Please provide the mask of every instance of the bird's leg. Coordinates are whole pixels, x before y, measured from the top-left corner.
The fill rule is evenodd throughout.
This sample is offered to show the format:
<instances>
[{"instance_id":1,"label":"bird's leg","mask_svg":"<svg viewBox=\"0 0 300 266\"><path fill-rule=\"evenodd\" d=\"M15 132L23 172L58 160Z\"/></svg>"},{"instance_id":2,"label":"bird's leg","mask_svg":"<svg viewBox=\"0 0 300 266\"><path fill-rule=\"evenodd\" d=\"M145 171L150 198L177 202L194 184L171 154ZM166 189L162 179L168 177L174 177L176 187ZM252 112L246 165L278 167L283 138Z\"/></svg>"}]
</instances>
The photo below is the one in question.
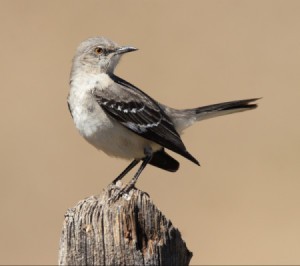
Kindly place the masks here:
<instances>
[{"instance_id":1,"label":"bird's leg","mask_svg":"<svg viewBox=\"0 0 300 266\"><path fill-rule=\"evenodd\" d=\"M145 158L144 158L142 163L140 167L134 176L126 186L121 190L122 192L122 194L127 193L134 187L141 173L152 158L152 150L151 153L147 154Z\"/></svg>"},{"instance_id":2,"label":"bird's leg","mask_svg":"<svg viewBox=\"0 0 300 266\"><path fill-rule=\"evenodd\" d=\"M135 185L141 173L149 162L151 161L153 155L152 150L150 147L149 148L145 148L144 152L146 156L145 157L140 167L134 176L127 185L115 194L110 200L112 200L114 201L124 194L128 193ZM139 161L135 162L137 160L135 160L124 170L125 174L136 165ZM131 165L135 165L133 166L130 168Z\"/></svg>"},{"instance_id":3,"label":"bird's leg","mask_svg":"<svg viewBox=\"0 0 300 266\"><path fill-rule=\"evenodd\" d=\"M118 181L122 179L126 174L138 164L140 160L135 159L135 160L132 161L126 168L122 173L113 180L112 184L116 184L117 182Z\"/></svg>"}]
</instances>

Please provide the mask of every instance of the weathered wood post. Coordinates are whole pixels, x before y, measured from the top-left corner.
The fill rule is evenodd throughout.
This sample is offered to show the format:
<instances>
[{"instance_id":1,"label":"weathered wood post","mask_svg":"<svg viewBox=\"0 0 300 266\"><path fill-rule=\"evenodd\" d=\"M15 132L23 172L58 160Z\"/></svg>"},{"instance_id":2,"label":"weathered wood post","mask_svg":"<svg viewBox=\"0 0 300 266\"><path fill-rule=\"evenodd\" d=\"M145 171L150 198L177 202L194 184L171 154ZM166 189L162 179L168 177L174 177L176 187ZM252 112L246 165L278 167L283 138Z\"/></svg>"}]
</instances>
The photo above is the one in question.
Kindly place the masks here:
<instances>
[{"instance_id":1,"label":"weathered wood post","mask_svg":"<svg viewBox=\"0 0 300 266\"><path fill-rule=\"evenodd\" d=\"M182 240L180 232L172 224L157 208L153 203L148 194L137 189L132 189L128 199L121 198L115 202L109 202L108 199L115 191L116 187L111 185L105 189L100 196L92 196L81 201L74 207L69 209L66 213L60 242L59 257L59 264L62 265L188 265L193 254L187 248L185 242Z\"/></svg>"}]
</instances>

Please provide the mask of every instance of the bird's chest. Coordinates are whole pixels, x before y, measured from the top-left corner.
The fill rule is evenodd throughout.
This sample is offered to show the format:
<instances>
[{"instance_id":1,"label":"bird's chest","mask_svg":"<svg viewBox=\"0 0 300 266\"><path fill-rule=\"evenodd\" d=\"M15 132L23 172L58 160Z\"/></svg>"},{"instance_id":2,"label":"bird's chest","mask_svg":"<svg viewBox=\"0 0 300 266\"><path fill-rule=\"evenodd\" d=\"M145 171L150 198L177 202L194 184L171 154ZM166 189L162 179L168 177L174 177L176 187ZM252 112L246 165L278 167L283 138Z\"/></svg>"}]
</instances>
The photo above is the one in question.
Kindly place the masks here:
<instances>
[{"instance_id":1,"label":"bird's chest","mask_svg":"<svg viewBox=\"0 0 300 266\"><path fill-rule=\"evenodd\" d=\"M111 122L110 120L99 105L95 100L91 92L94 87L99 84L99 78L91 78L87 80L83 79L79 80L75 80L72 84L70 92L68 99L68 102L75 126L79 130L80 134L86 138L91 138L94 134L98 134L107 130L111 127Z\"/></svg>"}]
</instances>

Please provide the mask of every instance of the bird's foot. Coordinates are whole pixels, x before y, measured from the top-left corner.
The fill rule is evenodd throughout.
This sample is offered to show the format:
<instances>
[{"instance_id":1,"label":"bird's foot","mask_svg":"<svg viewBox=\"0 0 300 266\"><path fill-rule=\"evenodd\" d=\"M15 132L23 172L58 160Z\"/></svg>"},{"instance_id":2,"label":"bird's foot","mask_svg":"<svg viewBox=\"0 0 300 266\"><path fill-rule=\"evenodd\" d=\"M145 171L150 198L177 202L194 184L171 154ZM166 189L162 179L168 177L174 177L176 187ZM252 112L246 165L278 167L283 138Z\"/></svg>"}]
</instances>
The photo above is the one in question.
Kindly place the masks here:
<instances>
[{"instance_id":1,"label":"bird's foot","mask_svg":"<svg viewBox=\"0 0 300 266\"><path fill-rule=\"evenodd\" d=\"M122 188L121 189L120 183L119 185L118 182L115 184L116 188L113 193L108 199L109 204L110 203L114 203L115 202L122 197L123 198L126 200L130 200L131 199L130 190L134 188L134 184L128 184Z\"/></svg>"}]
</instances>

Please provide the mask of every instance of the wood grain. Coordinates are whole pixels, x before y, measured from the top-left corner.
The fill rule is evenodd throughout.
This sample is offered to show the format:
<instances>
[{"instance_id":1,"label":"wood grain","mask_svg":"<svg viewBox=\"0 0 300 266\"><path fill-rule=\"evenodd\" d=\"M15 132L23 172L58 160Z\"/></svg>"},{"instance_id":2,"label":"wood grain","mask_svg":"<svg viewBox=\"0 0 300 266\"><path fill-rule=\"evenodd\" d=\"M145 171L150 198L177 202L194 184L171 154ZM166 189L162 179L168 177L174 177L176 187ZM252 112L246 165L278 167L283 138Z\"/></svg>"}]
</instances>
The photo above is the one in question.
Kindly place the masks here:
<instances>
[{"instance_id":1,"label":"wood grain","mask_svg":"<svg viewBox=\"0 0 300 266\"><path fill-rule=\"evenodd\" d=\"M153 203L148 194L137 189L132 189L126 199L123 197L114 202L108 200L112 194L116 192L117 186L109 185L100 196L92 196L80 201L76 206L67 210L65 217L60 243L59 256L59 264L62 265L188 265L191 258L192 254L187 248L185 243L182 239L179 231L172 224L157 208Z\"/></svg>"}]
</instances>

